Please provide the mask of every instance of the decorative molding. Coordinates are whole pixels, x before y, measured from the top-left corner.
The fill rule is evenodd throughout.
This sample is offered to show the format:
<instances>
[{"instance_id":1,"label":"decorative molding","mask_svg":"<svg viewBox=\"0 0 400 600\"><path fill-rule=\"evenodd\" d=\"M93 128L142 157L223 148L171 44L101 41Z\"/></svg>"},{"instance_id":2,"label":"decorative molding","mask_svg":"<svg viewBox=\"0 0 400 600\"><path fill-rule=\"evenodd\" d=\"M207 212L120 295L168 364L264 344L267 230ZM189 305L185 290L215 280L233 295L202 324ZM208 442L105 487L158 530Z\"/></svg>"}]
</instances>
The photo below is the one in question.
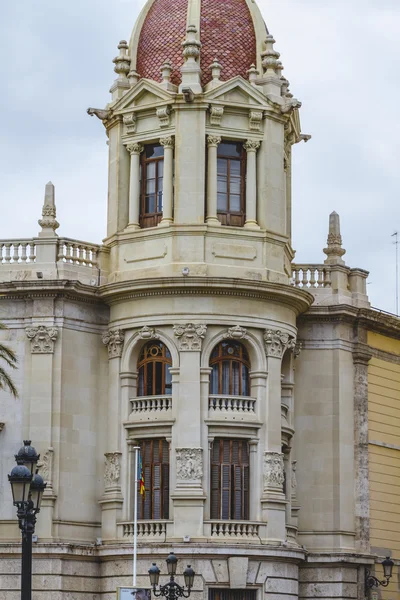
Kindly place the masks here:
<instances>
[{"instance_id":1,"label":"decorative molding","mask_svg":"<svg viewBox=\"0 0 400 600\"><path fill-rule=\"evenodd\" d=\"M121 466L121 452L115 452L113 453L105 453L104 482L106 489L112 488L119 485Z\"/></svg>"},{"instance_id":2,"label":"decorative molding","mask_svg":"<svg viewBox=\"0 0 400 600\"><path fill-rule=\"evenodd\" d=\"M249 113L249 129L253 131L260 131L261 129L261 125L263 117L263 113L262 111L250 110Z\"/></svg>"},{"instance_id":3,"label":"decorative molding","mask_svg":"<svg viewBox=\"0 0 400 600\"><path fill-rule=\"evenodd\" d=\"M48 483L50 487L53 479L54 449L50 446L47 451L41 456L41 460L38 464L39 471L44 481Z\"/></svg>"},{"instance_id":4,"label":"decorative molding","mask_svg":"<svg viewBox=\"0 0 400 600\"><path fill-rule=\"evenodd\" d=\"M284 353L287 349L294 349L296 344L296 338L281 330L274 330L270 329L265 331L264 336L265 345L265 349L267 357L283 358L282 357Z\"/></svg>"},{"instance_id":5,"label":"decorative molding","mask_svg":"<svg viewBox=\"0 0 400 600\"><path fill-rule=\"evenodd\" d=\"M167 127L170 125L170 121L171 109L169 105L165 107L163 107L157 108L156 113L158 119L159 119L161 129L162 128Z\"/></svg>"},{"instance_id":6,"label":"decorative molding","mask_svg":"<svg viewBox=\"0 0 400 600\"><path fill-rule=\"evenodd\" d=\"M142 144L138 143L131 143L133 144L129 144L126 146L127 150L130 154L135 154L139 155L144 151L144 147Z\"/></svg>"},{"instance_id":7,"label":"decorative molding","mask_svg":"<svg viewBox=\"0 0 400 600\"><path fill-rule=\"evenodd\" d=\"M292 461L291 481L291 492L292 496L296 497L297 493L297 480L296 475L297 465L297 461Z\"/></svg>"},{"instance_id":8,"label":"decorative molding","mask_svg":"<svg viewBox=\"0 0 400 600\"><path fill-rule=\"evenodd\" d=\"M191 481L197 481L201 479L203 475L203 463L202 448L176 448L176 471L178 480Z\"/></svg>"},{"instance_id":9,"label":"decorative molding","mask_svg":"<svg viewBox=\"0 0 400 600\"><path fill-rule=\"evenodd\" d=\"M283 489L284 479L284 461L283 454L276 452L264 452L264 488L273 487Z\"/></svg>"},{"instance_id":10,"label":"decorative molding","mask_svg":"<svg viewBox=\"0 0 400 600\"><path fill-rule=\"evenodd\" d=\"M261 145L259 141L249 140L247 140L244 144L243 146L247 153L248 152L257 152Z\"/></svg>"},{"instance_id":11,"label":"decorative molding","mask_svg":"<svg viewBox=\"0 0 400 600\"><path fill-rule=\"evenodd\" d=\"M210 109L210 124L214 126L220 126L224 112L224 107L220 106L211 106ZM213 136L208 136L211 137Z\"/></svg>"},{"instance_id":12,"label":"decorative molding","mask_svg":"<svg viewBox=\"0 0 400 600\"><path fill-rule=\"evenodd\" d=\"M26 334L28 338L31 342L31 354L53 354L54 352L55 341L57 340L58 334L58 328L54 327L39 326L37 327L30 327L26 329Z\"/></svg>"},{"instance_id":13,"label":"decorative molding","mask_svg":"<svg viewBox=\"0 0 400 600\"><path fill-rule=\"evenodd\" d=\"M201 351L202 345L202 339L204 339L207 328L207 325L196 325L189 323L185 325L176 325L173 327L175 336L180 339L179 348L180 351Z\"/></svg>"},{"instance_id":14,"label":"decorative molding","mask_svg":"<svg viewBox=\"0 0 400 600\"><path fill-rule=\"evenodd\" d=\"M139 335L139 337L144 340L159 339L160 336L157 334L155 329L145 326L140 330Z\"/></svg>"},{"instance_id":15,"label":"decorative molding","mask_svg":"<svg viewBox=\"0 0 400 600\"><path fill-rule=\"evenodd\" d=\"M130 113L132 114L127 114L123 116L123 123L126 125L128 134L137 132L136 131L137 117L135 113Z\"/></svg>"},{"instance_id":16,"label":"decorative molding","mask_svg":"<svg viewBox=\"0 0 400 600\"><path fill-rule=\"evenodd\" d=\"M123 348L125 334L124 330L118 329L110 330L102 336L102 340L104 344L108 347L108 353L109 359L119 357L121 357Z\"/></svg>"},{"instance_id":17,"label":"decorative molding","mask_svg":"<svg viewBox=\"0 0 400 600\"><path fill-rule=\"evenodd\" d=\"M247 336L247 330L238 325L227 330L227 333L224 334L224 339L232 339L236 340L245 339Z\"/></svg>"},{"instance_id":18,"label":"decorative molding","mask_svg":"<svg viewBox=\"0 0 400 600\"><path fill-rule=\"evenodd\" d=\"M297 340L293 348L293 354L295 359L297 359L300 355L303 348L303 342Z\"/></svg>"},{"instance_id":19,"label":"decorative molding","mask_svg":"<svg viewBox=\"0 0 400 600\"><path fill-rule=\"evenodd\" d=\"M165 137L161 137L159 141L161 145L165 148L169 149L173 149L174 147L174 139L172 136L169 136Z\"/></svg>"},{"instance_id":20,"label":"decorative molding","mask_svg":"<svg viewBox=\"0 0 400 600\"><path fill-rule=\"evenodd\" d=\"M217 146L221 143L222 139L220 136L210 135L208 135L207 138L207 146L210 147L219 147Z\"/></svg>"}]
</instances>

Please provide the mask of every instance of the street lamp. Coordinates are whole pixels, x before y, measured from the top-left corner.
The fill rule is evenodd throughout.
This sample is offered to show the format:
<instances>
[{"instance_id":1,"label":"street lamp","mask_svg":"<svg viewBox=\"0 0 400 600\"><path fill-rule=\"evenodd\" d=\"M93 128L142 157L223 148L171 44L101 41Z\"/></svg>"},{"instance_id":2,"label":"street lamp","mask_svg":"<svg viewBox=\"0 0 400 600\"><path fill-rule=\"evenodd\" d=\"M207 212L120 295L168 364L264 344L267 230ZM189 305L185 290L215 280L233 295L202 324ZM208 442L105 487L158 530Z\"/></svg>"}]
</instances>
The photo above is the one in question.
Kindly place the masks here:
<instances>
[{"instance_id":1,"label":"street lamp","mask_svg":"<svg viewBox=\"0 0 400 600\"><path fill-rule=\"evenodd\" d=\"M391 557L387 557L382 563L384 574L385 580L381 581L371 574L370 570L366 570L366 587L369 588L377 587L381 586L386 587L389 585L389 581L391 577L394 563L390 558Z\"/></svg>"},{"instance_id":2,"label":"street lamp","mask_svg":"<svg viewBox=\"0 0 400 600\"><path fill-rule=\"evenodd\" d=\"M30 441L24 441L24 445L15 456L17 464L12 470L8 478L11 485L13 500L13 504L17 509L17 515L22 536L21 584L21 600L31 600L32 594L32 536L35 529L36 515L40 510L40 506L43 493L46 486L42 478L37 472L34 474L35 468L40 456L36 452L32 446Z\"/></svg>"},{"instance_id":3,"label":"street lamp","mask_svg":"<svg viewBox=\"0 0 400 600\"><path fill-rule=\"evenodd\" d=\"M185 587L179 586L175 581L175 577L178 559L172 551L166 560L168 573L170 576L170 581L166 584L159 587L159 590L156 589L159 582L160 570L154 562L149 570L150 583L154 594L157 598L163 596L169 600L175 600L180 597L187 598L189 597L193 586L195 573L189 564L183 573L183 574L187 591L185 591Z\"/></svg>"}]
</instances>

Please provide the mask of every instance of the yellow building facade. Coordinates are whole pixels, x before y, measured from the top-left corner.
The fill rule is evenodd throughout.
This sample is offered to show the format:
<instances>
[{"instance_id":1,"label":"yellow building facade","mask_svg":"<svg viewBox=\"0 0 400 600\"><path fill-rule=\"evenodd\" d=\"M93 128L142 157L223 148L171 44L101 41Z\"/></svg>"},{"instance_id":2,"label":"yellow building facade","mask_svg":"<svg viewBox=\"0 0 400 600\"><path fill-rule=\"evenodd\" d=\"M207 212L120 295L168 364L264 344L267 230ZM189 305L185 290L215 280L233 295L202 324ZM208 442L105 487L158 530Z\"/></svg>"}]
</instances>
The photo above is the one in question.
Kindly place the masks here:
<instances>
[{"instance_id":1,"label":"yellow building facade","mask_svg":"<svg viewBox=\"0 0 400 600\"><path fill-rule=\"evenodd\" d=\"M382 558L390 554L395 563L392 580L387 588L381 588L381 598L389 600L400 600L400 590L399 564L400 560L400 344L398 328L393 323L393 330L385 332L368 331L368 343L372 356L369 363L368 372L369 449L370 495L370 534L371 552ZM380 579L384 579L381 566L377 565L375 575Z\"/></svg>"}]
</instances>

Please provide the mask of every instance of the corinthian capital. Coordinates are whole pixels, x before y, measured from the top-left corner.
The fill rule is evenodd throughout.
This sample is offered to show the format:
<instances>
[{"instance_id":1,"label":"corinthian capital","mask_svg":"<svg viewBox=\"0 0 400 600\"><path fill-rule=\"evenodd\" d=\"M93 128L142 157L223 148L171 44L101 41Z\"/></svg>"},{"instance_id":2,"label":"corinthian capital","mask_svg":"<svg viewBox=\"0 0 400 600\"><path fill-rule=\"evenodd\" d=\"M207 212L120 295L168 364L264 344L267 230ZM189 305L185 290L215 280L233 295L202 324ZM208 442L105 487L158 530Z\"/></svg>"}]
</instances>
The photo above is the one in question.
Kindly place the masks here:
<instances>
[{"instance_id":1,"label":"corinthian capital","mask_svg":"<svg viewBox=\"0 0 400 600\"><path fill-rule=\"evenodd\" d=\"M209 135L207 138L207 143L208 147L217 147L221 142L222 141L220 136Z\"/></svg>"},{"instance_id":2,"label":"corinthian capital","mask_svg":"<svg viewBox=\"0 0 400 600\"><path fill-rule=\"evenodd\" d=\"M266 356L271 357L282 358L284 352L288 349L294 349L296 342L296 338L285 332L281 330L275 330L269 329L264 332L264 337Z\"/></svg>"},{"instance_id":3,"label":"corinthian capital","mask_svg":"<svg viewBox=\"0 0 400 600\"><path fill-rule=\"evenodd\" d=\"M131 143L133 144L128 144L126 147L129 153L131 154L135 154L139 155L143 152L144 148L144 147L142 144L138 143Z\"/></svg>"},{"instance_id":4,"label":"corinthian capital","mask_svg":"<svg viewBox=\"0 0 400 600\"><path fill-rule=\"evenodd\" d=\"M257 151L260 147L260 141L248 140L244 143L244 148L246 151L247 152L257 152Z\"/></svg>"},{"instance_id":5,"label":"corinthian capital","mask_svg":"<svg viewBox=\"0 0 400 600\"><path fill-rule=\"evenodd\" d=\"M178 325L174 326L174 332L176 337L180 339L180 343L179 348L180 351L201 351L202 344L202 340L205 336L207 328L205 325L195 325L191 323L185 325Z\"/></svg>"},{"instance_id":6,"label":"corinthian capital","mask_svg":"<svg viewBox=\"0 0 400 600\"><path fill-rule=\"evenodd\" d=\"M173 149L174 147L174 138L171 136L168 136L160 138L160 143L164 148L168 148Z\"/></svg>"},{"instance_id":7,"label":"corinthian capital","mask_svg":"<svg viewBox=\"0 0 400 600\"><path fill-rule=\"evenodd\" d=\"M55 342L58 336L58 329L55 327L51 327L39 326L37 327L31 327L26 329L26 334L28 338L31 342L31 354L53 354L54 350Z\"/></svg>"}]
</instances>

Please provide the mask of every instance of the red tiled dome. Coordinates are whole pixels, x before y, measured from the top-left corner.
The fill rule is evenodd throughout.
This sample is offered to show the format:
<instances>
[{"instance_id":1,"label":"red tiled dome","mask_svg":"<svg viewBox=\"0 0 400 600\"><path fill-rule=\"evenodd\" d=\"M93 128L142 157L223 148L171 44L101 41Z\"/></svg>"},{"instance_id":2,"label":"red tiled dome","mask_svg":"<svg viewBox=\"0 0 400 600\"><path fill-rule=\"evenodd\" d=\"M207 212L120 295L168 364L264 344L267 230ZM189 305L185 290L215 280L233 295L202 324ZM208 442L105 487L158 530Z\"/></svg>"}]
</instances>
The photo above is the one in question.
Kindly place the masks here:
<instances>
[{"instance_id":1,"label":"red tiled dome","mask_svg":"<svg viewBox=\"0 0 400 600\"><path fill-rule=\"evenodd\" d=\"M256 63L256 36L252 16L245 0L201 0L200 31L201 50L200 63L202 71L202 84L204 85L211 80L211 71L209 67L216 57L223 67L221 80L228 80L238 75L247 78L247 71L252 63ZM161 67L165 60L171 60L174 69L171 78L172 83L177 84L181 82L180 68L183 64L182 43L186 35L188 0L154 0L144 20L138 40L136 69L141 77L161 81Z\"/></svg>"}]
</instances>

